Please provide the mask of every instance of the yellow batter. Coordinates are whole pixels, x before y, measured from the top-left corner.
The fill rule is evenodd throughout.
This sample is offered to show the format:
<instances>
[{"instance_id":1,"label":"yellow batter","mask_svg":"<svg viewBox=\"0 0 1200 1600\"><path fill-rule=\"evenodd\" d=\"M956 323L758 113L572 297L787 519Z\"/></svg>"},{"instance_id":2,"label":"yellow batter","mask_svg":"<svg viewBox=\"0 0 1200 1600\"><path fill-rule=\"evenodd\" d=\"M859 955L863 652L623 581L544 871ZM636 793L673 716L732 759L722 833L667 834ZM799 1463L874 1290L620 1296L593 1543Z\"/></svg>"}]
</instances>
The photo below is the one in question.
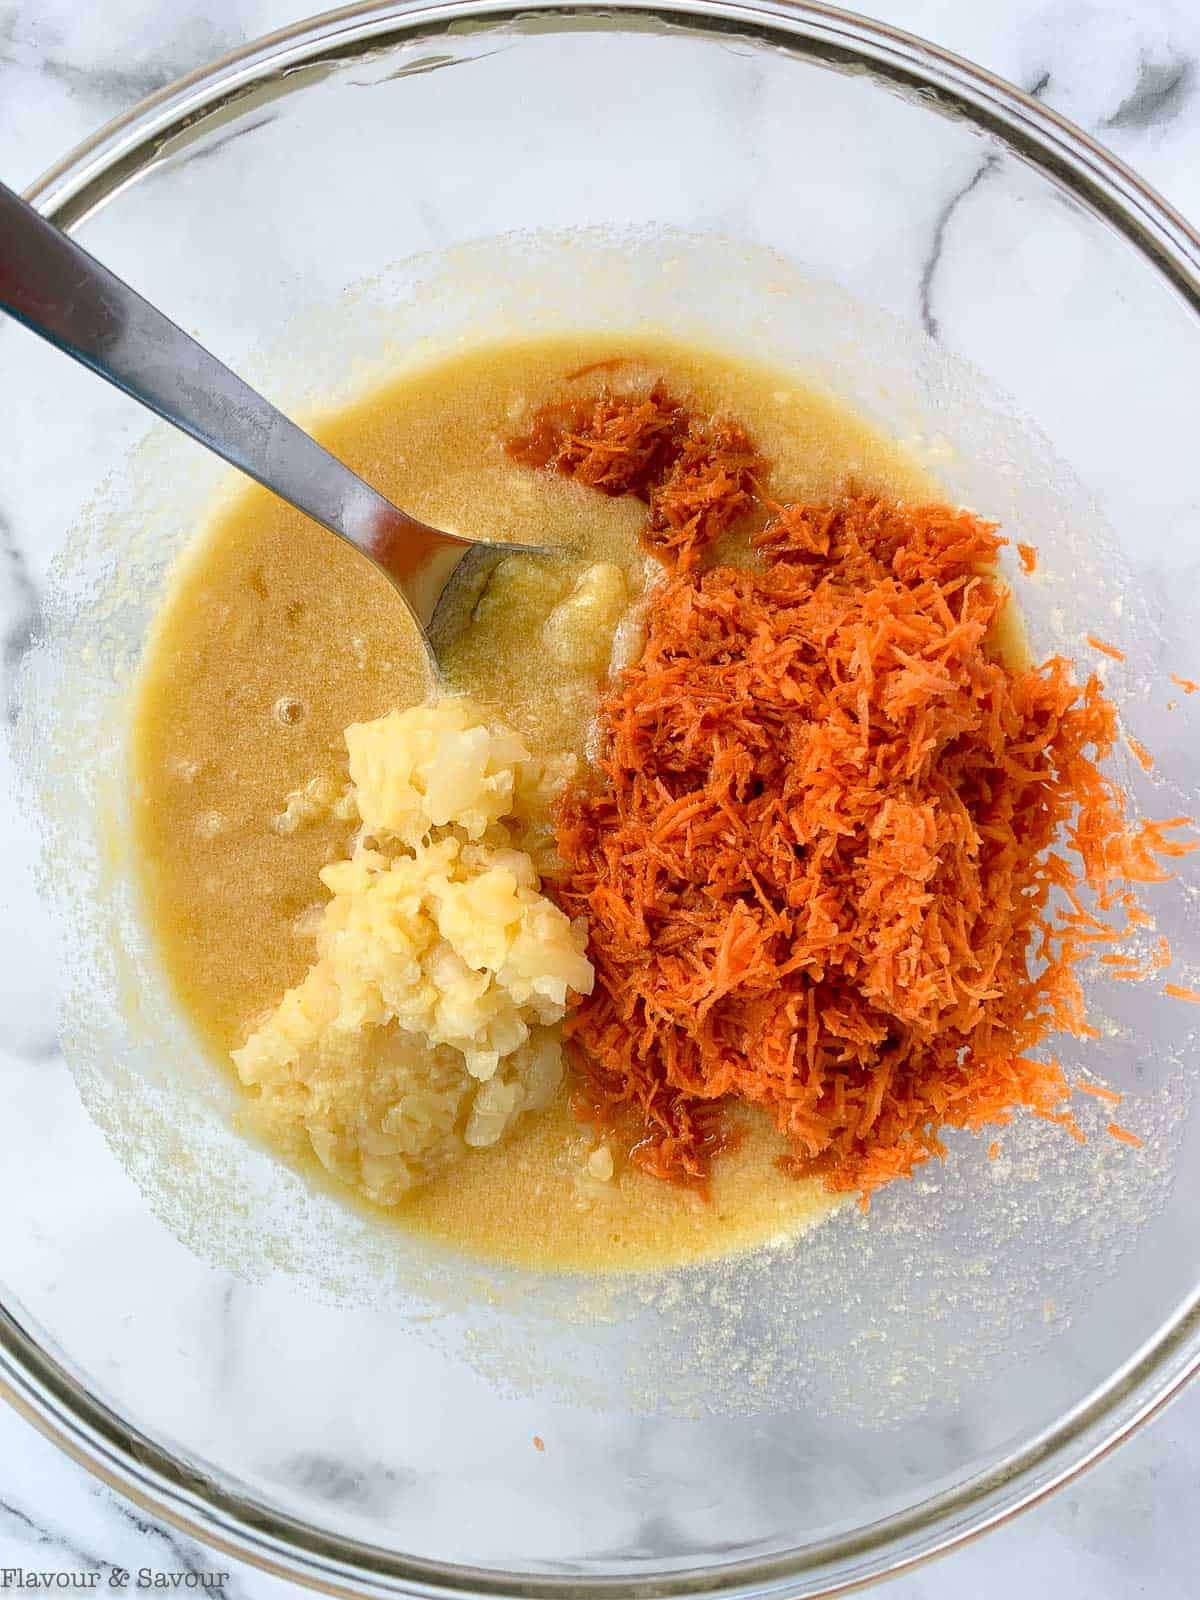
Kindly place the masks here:
<instances>
[{"instance_id":1,"label":"yellow batter","mask_svg":"<svg viewBox=\"0 0 1200 1600\"><path fill-rule=\"evenodd\" d=\"M317 872L348 854L358 818L346 808L346 726L425 699L431 687L424 653L396 595L362 558L260 489L249 486L200 538L173 586L148 649L134 733L135 815L148 909L169 979L198 1030L222 1065L313 961L313 926L327 897ZM502 444L545 401L610 383L634 386L660 379L697 414L722 413L743 423L772 467L770 493L781 499L827 500L847 484L905 499L938 498L937 488L895 445L789 375L672 344L589 336L513 343L463 354L399 380L316 429L323 443L418 518L480 537L571 546L571 560L550 571L513 567L444 660L448 686L493 706L538 757L584 752L608 650L547 648L546 622L584 572L602 570L607 605L614 590L633 606L655 577L637 542L645 508L515 464ZM563 1094L549 1112L527 1119L506 1142L470 1153L386 1215L470 1253L554 1269L638 1269L697 1259L790 1233L825 1214L834 1203L817 1184L785 1178L774 1165L783 1143L764 1123L748 1115L743 1143L718 1163L710 1202L642 1175L573 1119ZM625 362L616 372L566 375L617 355ZM636 647L635 621L624 623L616 649Z\"/></svg>"}]
</instances>

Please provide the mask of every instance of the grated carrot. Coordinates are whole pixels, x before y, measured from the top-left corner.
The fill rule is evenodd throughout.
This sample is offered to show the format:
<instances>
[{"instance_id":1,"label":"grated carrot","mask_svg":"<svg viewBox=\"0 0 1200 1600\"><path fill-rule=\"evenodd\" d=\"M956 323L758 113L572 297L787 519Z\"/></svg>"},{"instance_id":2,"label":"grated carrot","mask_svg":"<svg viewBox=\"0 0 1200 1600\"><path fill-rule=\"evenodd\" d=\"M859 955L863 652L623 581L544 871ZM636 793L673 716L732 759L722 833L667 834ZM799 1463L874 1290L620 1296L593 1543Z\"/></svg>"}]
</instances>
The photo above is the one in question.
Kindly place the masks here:
<instances>
[{"instance_id":1,"label":"grated carrot","mask_svg":"<svg viewBox=\"0 0 1200 1600\"><path fill-rule=\"evenodd\" d=\"M1112 644L1098 638L1092 634L1088 634L1085 641L1094 649L1116 661L1120 662L1126 659L1125 652Z\"/></svg>"},{"instance_id":2,"label":"grated carrot","mask_svg":"<svg viewBox=\"0 0 1200 1600\"><path fill-rule=\"evenodd\" d=\"M1107 1125L1107 1131L1114 1139L1125 1144L1136 1147L1142 1147L1144 1141L1138 1135L1116 1123L1110 1121Z\"/></svg>"},{"instance_id":3,"label":"grated carrot","mask_svg":"<svg viewBox=\"0 0 1200 1600\"><path fill-rule=\"evenodd\" d=\"M1142 743L1127 732L1126 736L1126 743L1144 771L1150 772L1154 765L1154 758Z\"/></svg>"},{"instance_id":4,"label":"grated carrot","mask_svg":"<svg viewBox=\"0 0 1200 1600\"><path fill-rule=\"evenodd\" d=\"M536 1434L532 1436L532 1442L536 1450L540 1453L544 1453L546 1447L544 1439L540 1436Z\"/></svg>"},{"instance_id":5,"label":"grated carrot","mask_svg":"<svg viewBox=\"0 0 1200 1600\"><path fill-rule=\"evenodd\" d=\"M1023 571L1027 575L1031 575L1037 570L1037 548L1031 544L1018 542L1016 548Z\"/></svg>"},{"instance_id":6,"label":"grated carrot","mask_svg":"<svg viewBox=\"0 0 1200 1600\"><path fill-rule=\"evenodd\" d=\"M1186 694L1192 694L1200 691L1200 683L1173 673L1171 675L1171 681L1183 689Z\"/></svg>"},{"instance_id":7,"label":"grated carrot","mask_svg":"<svg viewBox=\"0 0 1200 1600\"><path fill-rule=\"evenodd\" d=\"M1077 1082L1074 1086L1075 1090L1113 1104L1120 1104L1124 1096L1118 1092L1099 1085L1087 1082Z\"/></svg>"},{"instance_id":8,"label":"grated carrot","mask_svg":"<svg viewBox=\"0 0 1200 1600\"><path fill-rule=\"evenodd\" d=\"M1063 1103L1072 1092L1059 1066L1031 1053L1057 1028L1089 1037L1075 967L1094 940L1111 942L1146 920L1127 885L1166 879L1159 857L1189 850L1165 835L1184 821L1128 823L1121 793L1099 768L1117 740L1116 714L1094 675L1080 686L1061 657L1022 672L1005 667L989 643L1006 591L987 573L1001 542L990 525L966 513L857 496L832 505L783 506L754 541L765 566L678 570L654 595L642 657L617 680L600 711L602 783L567 792L556 835L567 873L557 892L566 911L587 918L597 986L569 1020L580 1116L627 1130L635 1164L658 1176L703 1188L723 1136L723 1107L736 1098L763 1107L790 1141L792 1170L820 1174L829 1189L870 1192L943 1151L940 1129L1003 1123L1021 1105L1085 1138ZM1124 926L1106 922L1081 906L1081 889L1123 912Z\"/></svg>"},{"instance_id":9,"label":"grated carrot","mask_svg":"<svg viewBox=\"0 0 1200 1600\"><path fill-rule=\"evenodd\" d=\"M1200 1004L1200 990L1193 988L1172 983L1168 983L1164 985L1163 993L1168 996L1193 1003Z\"/></svg>"},{"instance_id":10,"label":"grated carrot","mask_svg":"<svg viewBox=\"0 0 1200 1600\"><path fill-rule=\"evenodd\" d=\"M644 394L617 395L605 388L593 399L554 402L538 410L526 435L508 441L506 451L525 465L551 469L612 496L634 496L648 504L650 516L642 538L648 549L672 570L689 570L697 561L701 549L757 506L757 481L766 469L747 433L737 424L717 417L705 422L694 419L660 382Z\"/></svg>"},{"instance_id":11,"label":"grated carrot","mask_svg":"<svg viewBox=\"0 0 1200 1600\"><path fill-rule=\"evenodd\" d=\"M989 1144L987 1154L989 1160L996 1160L1000 1153L1000 1144L998 1140L994 1140Z\"/></svg>"}]
</instances>

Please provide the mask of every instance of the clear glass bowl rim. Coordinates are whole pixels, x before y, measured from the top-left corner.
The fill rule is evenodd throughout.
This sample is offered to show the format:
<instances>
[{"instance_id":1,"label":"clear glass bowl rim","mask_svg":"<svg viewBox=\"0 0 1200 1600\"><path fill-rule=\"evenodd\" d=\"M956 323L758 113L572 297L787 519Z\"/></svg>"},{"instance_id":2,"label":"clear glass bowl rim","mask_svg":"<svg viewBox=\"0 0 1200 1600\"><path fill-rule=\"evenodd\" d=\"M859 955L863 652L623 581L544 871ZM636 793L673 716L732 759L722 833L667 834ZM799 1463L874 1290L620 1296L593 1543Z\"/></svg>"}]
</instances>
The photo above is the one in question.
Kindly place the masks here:
<instances>
[{"instance_id":1,"label":"clear glass bowl rim","mask_svg":"<svg viewBox=\"0 0 1200 1600\"><path fill-rule=\"evenodd\" d=\"M608 1595L824 1596L843 1593L912 1567L1009 1519L1084 1471L1166 1404L1200 1368L1200 1291L1198 1284L1151 1341L1082 1404L989 1473L845 1537L775 1556L685 1574L563 1579L419 1560L318 1532L199 1476L85 1390L35 1339L0 1297L0 1395L73 1459L145 1510L219 1551L282 1577L333 1594L549 1597L572 1600ZM25 192L28 199L61 227L73 228L151 162L164 141L308 63L353 56L388 44L538 14L570 27L571 17L637 18L643 24L736 33L833 65L862 67L923 97L935 111L968 119L1054 181L1122 234L1200 317L1200 235L1139 176L1071 122L995 74L914 35L834 7L793 0L615 0L579 4L540 0L367 0L293 24L229 53L146 98L63 157Z\"/></svg>"}]
</instances>

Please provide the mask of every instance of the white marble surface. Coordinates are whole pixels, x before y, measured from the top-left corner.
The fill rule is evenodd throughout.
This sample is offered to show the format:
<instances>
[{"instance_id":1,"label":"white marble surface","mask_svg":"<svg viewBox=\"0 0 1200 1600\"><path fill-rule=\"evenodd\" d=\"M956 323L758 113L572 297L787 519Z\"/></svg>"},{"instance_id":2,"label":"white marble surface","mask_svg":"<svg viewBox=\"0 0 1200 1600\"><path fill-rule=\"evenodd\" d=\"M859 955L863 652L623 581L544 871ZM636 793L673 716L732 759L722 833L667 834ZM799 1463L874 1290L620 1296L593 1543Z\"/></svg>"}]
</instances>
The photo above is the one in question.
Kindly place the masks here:
<instances>
[{"instance_id":1,"label":"white marble surface","mask_svg":"<svg viewBox=\"0 0 1200 1600\"><path fill-rule=\"evenodd\" d=\"M1062 0L888 0L869 9L894 23L930 37L1041 93L1045 100L1082 123L1144 174L1185 214L1200 220L1200 9L1193 0L1133 0L1129 5ZM898 1600L966 1595L993 1600L1018 1592L1035 1597L1154 1596L1156 1600L1183 1600L1200 1590L1200 1390L1192 1390L1150 1427L1079 1482L1009 1526L888 1588ZM0 175L20 187L95 127L170 79L247 38L289 22L303 11L286 0L164 0L0 0ZM150 1522L76 1467L12 1413L0 1409L0 1588L10 1569L69 1572L149 1569L176 1573L227 1572L223 1594L268 1597L288 1586L205 1550Z\"/></svg>"}]
</instances>

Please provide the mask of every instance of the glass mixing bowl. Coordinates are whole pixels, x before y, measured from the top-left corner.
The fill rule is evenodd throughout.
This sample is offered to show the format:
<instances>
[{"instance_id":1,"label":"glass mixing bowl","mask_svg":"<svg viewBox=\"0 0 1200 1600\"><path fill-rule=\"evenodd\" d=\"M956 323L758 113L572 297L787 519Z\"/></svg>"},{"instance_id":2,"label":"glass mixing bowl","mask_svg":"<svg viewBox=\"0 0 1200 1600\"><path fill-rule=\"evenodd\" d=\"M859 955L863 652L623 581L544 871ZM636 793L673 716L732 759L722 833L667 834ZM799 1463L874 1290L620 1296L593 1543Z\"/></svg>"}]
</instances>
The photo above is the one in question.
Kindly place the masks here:
<instances>
[{"instance_id":1,"label":"glass mixing bowl","mask_svg":"<svg viewBox=\"0 0 1200 1600\"><path fill-rule=\"evenodd\" d=\"M0 1172L0 1378L9 1397L66 1449L154 1513L241 1557L332 1591L432 1595L823 1595L907 1565L1001 1520L1091 1462L1174 1392L1198 1364L1200 1129L1190 1107L1198 1010L1147 986L1088 980L1098 1039L1062 1045L1063 1059L1128 1092L1121 1118L1146 1138L1141 1152L1106 1138L1096 1102L1085 1149L1029 1118L1002 1132L998 1159L964 1136L946 1162L787 1247L666 1276L588 1284L457 1261L345 1209L230 1132L227 1091L171 1009L140 922L124 840L124 732L131 678L169 566L224 483L220 469L14 327L2 328L4 671L14 737L3 759L5 1157ZM1192 463L1200 406L1200 241L1133 174L1028 96L922 42L819 6L721 1L593 7L470 2L358 6L260 42L144 103L43 179L32 198L185 326L301 414L334 402L399 364L514 328L655 326L772 358L848 399L923 455L957 498L1040 546L1041 567L1021 591L1033 647L1089 657L1088 630L1127 650L1104 670L1130 729L1159 756L1152 776L1119 758L1140 805L1159 817L1198 809L1197 706L1168 675L1200 676L1200 502ZM1183 984L1196 980L1196 873L1147 892Z\"/></svg>"}]
</instances>

